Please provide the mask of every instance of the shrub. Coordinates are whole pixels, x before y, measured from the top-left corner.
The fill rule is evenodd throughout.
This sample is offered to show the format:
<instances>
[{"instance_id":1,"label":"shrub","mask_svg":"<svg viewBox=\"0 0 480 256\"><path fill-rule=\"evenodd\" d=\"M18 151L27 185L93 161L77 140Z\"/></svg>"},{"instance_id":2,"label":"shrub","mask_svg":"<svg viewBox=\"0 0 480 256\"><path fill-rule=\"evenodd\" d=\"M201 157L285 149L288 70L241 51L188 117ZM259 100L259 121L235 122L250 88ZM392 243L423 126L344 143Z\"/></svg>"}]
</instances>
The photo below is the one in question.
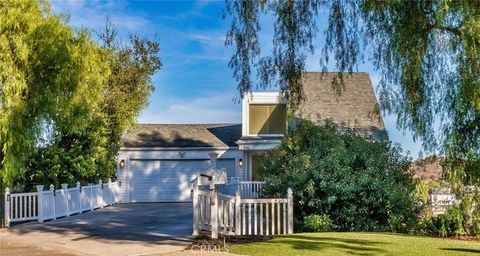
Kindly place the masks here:
<instances>
[{"instance_id":1,"label":"shrub","mask_svg":"<svg viewBox=\"0 0 480 256\"><path fill-rule=\"evenodd\" d=\"M401 155L400 149L389 144L360 136L353 131L340 132L330 124L320 127L308 121L301 120L289 126L289 131L277 148L266 153L260 164L259 170L260 176L266 181L264 192L266 196L284 196L285 192L289 187L293 189L294 194L295 224L298 227L302 226L304 217L313 214L328 214L336 230L390 230L407 232L417 223L417 204L414 198L415 186L408 169L410 163L409 159Z\"/></svg>"},{"instance_id":2,"label":"shrub","mask_svg":"<svg viewBox=\"0 0 480 256\"><path fill-rule=\"evenodd\" d=\"M426 224L426 230L425 230L427 234L435 236L444 237L462 234L461 229L462 231L461 221L456 214L451 212L447 212L447 214L441 214L437 216L431 218Z\"/></svg>"},{"instance_id":3,"label":"shrub","mask_svg":"<svg viewBox=\"0 0 480 256\"><path fill-rule=\"evenodd\" d=\"M465 199L458 204L449 208L445 214L441 214L437 216L433 217L425 221L424 227L424 233L429 235L443 237L463 235L467 235L472 236L478 235L479 225L479 217L476 207L472 207L471 201L467 200L469 198L465 197L463 198Z\"/></svg>"},{"instance_id":4,"label":"shrub","mask_svg":"<svg viewBox=\"0 0 480 256\"><path fill-rule=\"evenodd\" d=\"M317 232L325 232L330 231L333 229L333 225L331 220L329 216L327 215L323 215L311 214L313 215L309 215L304 218L304 227L306 231Z\"/></svg>"}]
</instances>

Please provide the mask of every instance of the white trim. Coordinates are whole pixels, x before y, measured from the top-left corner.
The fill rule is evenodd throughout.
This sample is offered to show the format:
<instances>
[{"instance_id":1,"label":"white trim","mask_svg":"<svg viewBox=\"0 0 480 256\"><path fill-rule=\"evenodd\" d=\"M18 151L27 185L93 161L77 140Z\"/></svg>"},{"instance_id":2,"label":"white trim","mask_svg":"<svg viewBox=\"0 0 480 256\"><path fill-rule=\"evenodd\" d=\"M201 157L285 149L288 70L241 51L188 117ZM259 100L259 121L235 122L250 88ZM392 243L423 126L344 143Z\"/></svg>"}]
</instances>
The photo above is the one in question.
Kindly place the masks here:
<instances>
[{"instance_id":1,"label":"white trim","mask_svg":"<svg viewBox=\"0 0 480 256\"><path fill-rule=\"evenodd\" d=\"M259 145L251 144L246 144L248 145L243 145L241 146L241 150L250 151L263 151L270 150L279 145L277 144L263 144Z\"/></svg>"},{"instance_id":2,"label":"white trim","mask_svg":"<svg viewBox=\"0 0 480 256\"><path fill-rule=\"evenodd\" d=\"M280 144L283 138L273 138L269 139L251 139L253 140L245 139L237 141L237 143L239 146L239 150L250 150L257 151L261 150L262 151L269 150L274 148Z\"/></svg>"},{"instance_id":3,"label":"white trim","mask_svg":"<svg viewBox=\"0 0 480 256\"><path fill-rule=\"evenodd\" d=\"M202 150L216 151L217 150L238 150L238 146L233 146L235 147L121 147L119 151L125 152L128 151L170 151L174 150L181 151Z\"/></svg>"},{"instance_id":4,"label":"white trim","mask_svg":"<svg viewBox=\"0 0 480 256\"><path fill-rule=\"evenodd\" d=\"M213 149L207 150L193 150L181 149L179 150L135 150L123 151L122 154L126 159L157 159L161 160L163 159L167 160L176 159L210 159L209 153L218 153L218 159L229 158L234 158L243 154L239 149L231 149L217 150Z\"/></svg>"}]
</instances>

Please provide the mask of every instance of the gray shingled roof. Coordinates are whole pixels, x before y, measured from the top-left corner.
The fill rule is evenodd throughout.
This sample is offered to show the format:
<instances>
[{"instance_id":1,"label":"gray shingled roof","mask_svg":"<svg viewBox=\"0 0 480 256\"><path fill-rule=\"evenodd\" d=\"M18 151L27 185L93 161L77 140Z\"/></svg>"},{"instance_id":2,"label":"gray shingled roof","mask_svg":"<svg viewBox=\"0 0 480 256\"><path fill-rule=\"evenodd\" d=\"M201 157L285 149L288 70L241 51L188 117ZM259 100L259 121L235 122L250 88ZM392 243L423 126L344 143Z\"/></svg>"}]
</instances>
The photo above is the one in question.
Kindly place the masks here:
<instances>
[{"instance_id":1,"label":"gray shingled roof","mask_svg":"<svg viewBox=\"0 0 480 256\"><path fill-rule=\"evenodd\" d=\"M305 101L301 104L296 112L296 116L321 124L329 120L341 128L356 128L359 132L374 136L379 139L389 139L382 118L379 111L378 105L370 78L368 73L358 72L350 74L344 73L343 77L344 85L335 87L340 89L337 90L332 87L332 82L336 74L332 73L308 72L302 76L304 88Z\"/></svg>"},{"instance_id":2,"label":"gray shingled roof","mask_svg":"<svg viewBox=\"0 0 480 256\"><path fill-rule=\"evenodd\" d=\"M238 147L235 143L241 136L241 124L138 124L136 128L130 131L123 136L123 146L128 147Z\"/></svg>"},{"instance_id":3,"label":"gray shingled roof","mask_svg":"<svg viewBox=\"0 0 480 256\"><path fill-rule=\"evenodd\" d=\"M303 75L305 100L296 112L296 116L321 124L327 120L331 121L341 128L355 128L360 132L382 139L389 139L382 118L378 110L378 105L368 73L360 73L344 74L344 86L340 93L332 88L332 80L336 74L328 73L308 72ZM125 134L123 138L123 146L128 147L237 147L236 142L241 136L241 124L139 124L136 128Z\"/></svg>"}]
</instances>

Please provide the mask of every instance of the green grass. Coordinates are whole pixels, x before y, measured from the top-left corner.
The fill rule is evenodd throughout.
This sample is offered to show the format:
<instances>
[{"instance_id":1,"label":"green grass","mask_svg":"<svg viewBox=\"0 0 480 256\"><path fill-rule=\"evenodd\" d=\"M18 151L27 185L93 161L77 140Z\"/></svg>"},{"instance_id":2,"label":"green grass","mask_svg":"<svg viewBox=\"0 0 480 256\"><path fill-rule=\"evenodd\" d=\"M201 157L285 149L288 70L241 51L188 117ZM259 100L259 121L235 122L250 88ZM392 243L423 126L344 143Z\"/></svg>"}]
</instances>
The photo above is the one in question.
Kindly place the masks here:
<instances>
[{"instance_id":1,"label":"green grass","mask_svg":"<svg viewBox=\"0 0 480 256\"><path fill-rule=\"evenodd\" d=\"M233 245L228 248L230 252L238 254L249 255L273 255L277 256L286 255L384 255L436 255L480 255L480 242L476 241L467 241L416 236L386 233L341 232L327 232L325 233L302 233L286 236L278 237L268 241L245 244Z\"/></svg>"}]
</instances>

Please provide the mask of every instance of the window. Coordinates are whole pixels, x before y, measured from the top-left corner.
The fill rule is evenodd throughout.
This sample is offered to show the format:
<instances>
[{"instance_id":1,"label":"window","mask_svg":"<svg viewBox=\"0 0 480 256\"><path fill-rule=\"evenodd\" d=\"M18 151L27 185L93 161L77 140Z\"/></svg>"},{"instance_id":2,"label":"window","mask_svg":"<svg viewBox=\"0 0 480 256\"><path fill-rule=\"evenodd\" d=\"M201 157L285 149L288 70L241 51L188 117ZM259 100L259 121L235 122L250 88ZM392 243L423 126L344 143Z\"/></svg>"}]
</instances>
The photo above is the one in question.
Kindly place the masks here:
<instances>
[{"instance_id":1,"label":"window","mask_svg":"<svg viewBox=\"0 0 480 256\"><path fill-rule=\"evenodd\" d=\"M286 130L286 104L249 104L249 134L255 135L268 134L285 134Z\"/></svg>"}]
</instances>

